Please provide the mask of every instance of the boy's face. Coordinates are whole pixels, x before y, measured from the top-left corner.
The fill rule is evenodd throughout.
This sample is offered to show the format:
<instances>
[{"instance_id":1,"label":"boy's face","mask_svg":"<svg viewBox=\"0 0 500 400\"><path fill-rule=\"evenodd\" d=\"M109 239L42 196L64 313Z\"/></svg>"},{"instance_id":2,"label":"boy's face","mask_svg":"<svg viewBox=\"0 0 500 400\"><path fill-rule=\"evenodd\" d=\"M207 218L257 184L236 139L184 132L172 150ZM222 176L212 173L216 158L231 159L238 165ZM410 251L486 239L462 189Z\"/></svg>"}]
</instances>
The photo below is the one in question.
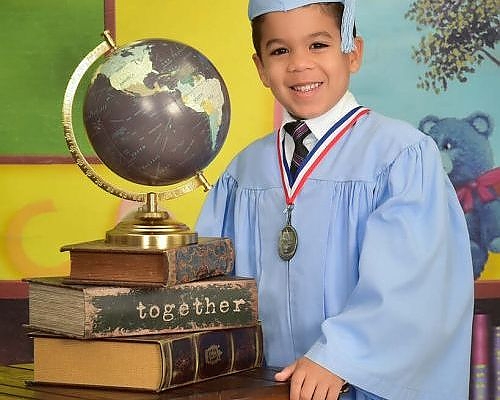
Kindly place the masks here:
<instances>
[{"instance_id":1,"label":"boy's face","mask_svg":"<svg viewBox=\"0 0 500 400\"><path fill-rule=\"evenodd\" d=\"M299 119L308 119L322 115L336 104L348 89L350 74L356 72L361 64L363 44L361 38L356 38L356 50L348 54L341 53L341 43L340 30L334 17L322 10L320 5L314 5L302 7L286 12L273 12L266 14L261 25L260 57L254 54L253 58L261 80L265 86L271 89L275 97L291 115Z\"/></svg>"}]
</instances>

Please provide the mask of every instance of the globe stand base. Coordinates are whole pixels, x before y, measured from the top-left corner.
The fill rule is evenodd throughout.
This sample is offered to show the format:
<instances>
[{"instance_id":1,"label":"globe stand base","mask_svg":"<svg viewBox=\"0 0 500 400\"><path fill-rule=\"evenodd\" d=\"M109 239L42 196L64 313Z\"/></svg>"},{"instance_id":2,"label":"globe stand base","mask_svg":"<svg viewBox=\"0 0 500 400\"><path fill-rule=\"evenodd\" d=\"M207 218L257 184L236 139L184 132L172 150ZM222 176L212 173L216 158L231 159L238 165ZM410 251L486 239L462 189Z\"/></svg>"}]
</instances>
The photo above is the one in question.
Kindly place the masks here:
<instances>
[{"instance_id":1,"label":"globe stand base","mask_svg":"<svg viewBox=\"0 0 500 400\"><path fill-rule=\"evenodd\" d=\"M184 224L170 218L169 214L164 211L149 212L139 211L120 222L116 227L106 233L105 243L112 246L118 246L137 247L143 249L151 248L160 249L164 249L197 243L198 239L197 233L192 231Z\"/></svg>"},{"instance_id":2,"label":"globe stand base","mask_svg":"<svg viewBox=\"0 0 500 400\"><path fill-rule=\"evenodd\" d=\"M121 221L116 227L106 233L105 244L112 246L120 246L135 247L143 249L164 249L198 243L198 233L190 231L186 225L170 218L169 213L158 209L158 195L152 192L147 194L146 202L137 212Z\"/></svg>"}]
</instances>

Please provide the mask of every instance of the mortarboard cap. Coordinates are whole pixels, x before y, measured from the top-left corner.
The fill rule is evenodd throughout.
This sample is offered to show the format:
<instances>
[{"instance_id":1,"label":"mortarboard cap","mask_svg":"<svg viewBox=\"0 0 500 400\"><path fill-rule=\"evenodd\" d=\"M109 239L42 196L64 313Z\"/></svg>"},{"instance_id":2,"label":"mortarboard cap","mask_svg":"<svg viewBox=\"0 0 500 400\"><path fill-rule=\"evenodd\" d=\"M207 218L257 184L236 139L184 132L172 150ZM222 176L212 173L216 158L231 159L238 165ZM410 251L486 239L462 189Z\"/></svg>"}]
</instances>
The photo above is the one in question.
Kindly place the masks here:
<instances>
[{"instance_id":1,"label":"mortarboard cap","mask_svg":"<svg viewBox=\"0 0 500 400\"><path fill-rule=\"evenodd\" d=\"M248 16L251 21L257 16L271 12L292 10L299 7L312 4L326 2L319 0L249 0L248 11ZM325 1L328 2L336 2L344 4L344 9L341 28L341 48L344 53L348 53L354 50L354 41L353 37L355 6L355 0L339 0L337 1Z\"/></svg>"}]
</instances>

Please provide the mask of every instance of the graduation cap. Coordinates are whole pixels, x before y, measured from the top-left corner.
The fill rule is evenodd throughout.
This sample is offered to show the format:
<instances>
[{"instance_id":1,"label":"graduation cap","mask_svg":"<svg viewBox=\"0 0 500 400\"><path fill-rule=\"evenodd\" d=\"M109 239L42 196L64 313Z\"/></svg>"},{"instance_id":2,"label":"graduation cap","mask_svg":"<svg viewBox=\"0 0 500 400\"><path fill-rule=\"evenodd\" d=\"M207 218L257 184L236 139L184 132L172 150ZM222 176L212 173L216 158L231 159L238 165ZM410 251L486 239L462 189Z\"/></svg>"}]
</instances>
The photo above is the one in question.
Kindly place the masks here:
<instances>
[{"instance_id":1,"label":"graduation cap","mask_svg":"<svg viewBox=\"0 0 500 400\"><path fill-rule=\"evenodd\" d=\"M260 15L271 12L282 11L286 11L303 6L318 3L322 3L325 1L317 0L249 0L248 11L248 17L251 20ZM341 47L343 53L349 53L355 49L353 34L354 26L355 0L341 0L337 1L330 1L344 4L344 9L341 28Z\"/></svg>"}]
</instances>

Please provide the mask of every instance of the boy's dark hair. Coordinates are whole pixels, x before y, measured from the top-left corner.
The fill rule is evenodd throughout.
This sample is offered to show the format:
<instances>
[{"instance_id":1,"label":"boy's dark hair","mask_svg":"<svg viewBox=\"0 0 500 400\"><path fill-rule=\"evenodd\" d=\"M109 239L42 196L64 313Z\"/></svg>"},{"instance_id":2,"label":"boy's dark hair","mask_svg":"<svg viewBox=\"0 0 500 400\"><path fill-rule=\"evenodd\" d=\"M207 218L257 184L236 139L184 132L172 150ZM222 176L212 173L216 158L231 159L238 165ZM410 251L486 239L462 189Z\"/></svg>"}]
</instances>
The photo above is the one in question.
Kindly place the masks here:
<instances>
[{"instance_id":1,"label":"boy's dark hair","mask_svg":"<svg viewBox=\"0 0 500 400\"><path fill-rule=\"evenodd\" d=\"M335 20L340 30L341 29L343 12L344 10L344 4L337 2L320 2L314 3L319 5L325 13L330 14ZM266 15L267 14L263 14L258 16L251 21L252 37L253 45L256 53L259 58L261 57L261 53L260 44L262 38L261 31L261 27ZM354 25L353 32L353 36L356 37L356 28Z\"/></svg>"}]
</instances>

